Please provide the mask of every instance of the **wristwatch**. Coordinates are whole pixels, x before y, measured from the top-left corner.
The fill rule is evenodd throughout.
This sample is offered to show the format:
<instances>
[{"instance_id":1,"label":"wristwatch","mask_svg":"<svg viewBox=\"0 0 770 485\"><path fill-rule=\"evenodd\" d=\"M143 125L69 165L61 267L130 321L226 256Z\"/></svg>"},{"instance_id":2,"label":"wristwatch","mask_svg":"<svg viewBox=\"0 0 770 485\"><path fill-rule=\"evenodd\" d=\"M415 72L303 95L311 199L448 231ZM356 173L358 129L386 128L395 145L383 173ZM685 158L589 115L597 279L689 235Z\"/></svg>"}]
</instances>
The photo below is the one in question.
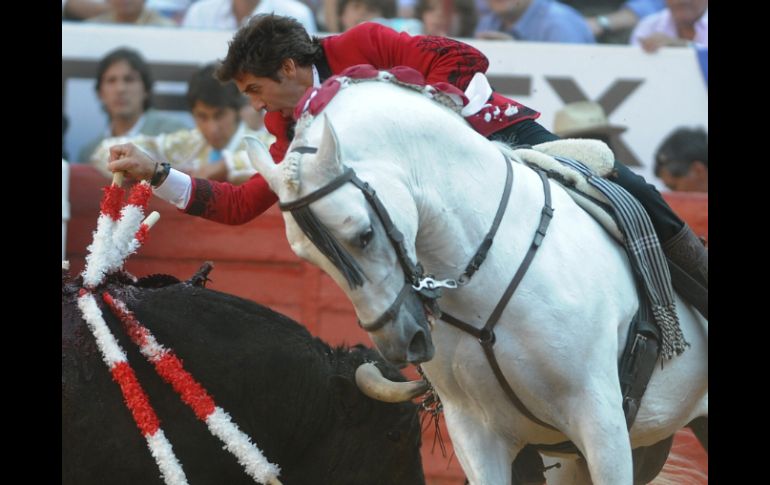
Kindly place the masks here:
<instances>
[{"instance_id":1,"label":"wristwatch","mask_svg":"<svg viewBox=\"0 0 770 485\"><path fill-rule=\"evenodd\" d=\"M150 181L150 183L153 187L157 187L164 182L170 172L171 167L169 163L165 162L158 164L156 164L155 170L153 176ZM157 169L160 168L160 170Z\"/></svg>"},{"instance_id":2,"label":"wristwatch","mask_svg":"<svg viewBox=\"0 0 770 485\"><path fill-rule=\"evenodd\" d=\"M596 21L597 23L601 29L602 33L603 33L611 31L611 29L610 22L608 17L604 15L600 15L596 17Z\"/></svg>"}]
</instances>

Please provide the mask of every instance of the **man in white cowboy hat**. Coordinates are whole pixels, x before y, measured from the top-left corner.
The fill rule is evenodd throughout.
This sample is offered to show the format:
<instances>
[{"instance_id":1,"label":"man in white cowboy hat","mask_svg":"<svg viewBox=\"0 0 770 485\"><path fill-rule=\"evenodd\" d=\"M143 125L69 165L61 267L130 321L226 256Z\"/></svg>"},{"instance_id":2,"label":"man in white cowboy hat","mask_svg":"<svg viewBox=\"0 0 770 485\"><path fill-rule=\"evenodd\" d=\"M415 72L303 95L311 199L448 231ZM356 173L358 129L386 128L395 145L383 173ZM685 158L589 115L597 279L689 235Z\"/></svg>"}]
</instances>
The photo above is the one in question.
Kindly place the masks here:
<instances>
[{"instance_id":1,"label":"man in white cowboy hat","mask_svg":"<svg viewBox=\"0 0 770 485\"><path fill-rule=\"evenodd\" d=\"M623 160L622 153L618 153L615 146L618 135L624 132L627 128L623 126L615 126L611 124L603 108L598 103L591 101L580 101L567 104L555 114L554 127L554 133L563 138L587 138L600 140L606 143L613 151L620 161L626 165L634 165L628 160Z\"/></svg>"}]
</instances>

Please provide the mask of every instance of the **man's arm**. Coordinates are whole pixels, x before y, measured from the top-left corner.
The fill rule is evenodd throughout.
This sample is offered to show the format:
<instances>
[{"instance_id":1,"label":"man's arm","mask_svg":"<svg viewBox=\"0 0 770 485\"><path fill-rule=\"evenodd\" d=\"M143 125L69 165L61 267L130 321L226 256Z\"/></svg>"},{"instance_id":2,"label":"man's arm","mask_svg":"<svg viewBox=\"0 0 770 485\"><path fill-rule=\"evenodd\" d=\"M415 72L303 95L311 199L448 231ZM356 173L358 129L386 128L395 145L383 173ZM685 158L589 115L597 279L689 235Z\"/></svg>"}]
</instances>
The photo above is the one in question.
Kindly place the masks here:
<instances>
[{"instance_id":1,"label":"man's arm","mask_svg":"<svg viewBox=\"0 0 770 485\"><path fill-rule=\"evenodd\" d=\"M340 35L329 37L322 40L325 54L333 73L338 73L348 67L358 64L370 64L379 69L387 69L397 66L408 66L422 73L428 83L449 82L464 91L473 76L477 72L485 72L489 64L487 59L480 51L469 45L449 38L430 36L411 36L405 33L400 33L382 25L370 22L361 24Z\"/></svg>"},{"instance_id":2,"label":"man's arm","mask_svg":"<svg viewBox=\"0 0 770 485\"><path fill-rule=\"evenodd\" d=\"M229 183L193 178L172 168L168 176L158 184L155 194L175 205L187 213L225 224L236 225L246 223L264 212L278 200L262 176L257 174L242 185L236 186ZM150 180L161 165L133 144L114 145L110 149L110 161L107 168L112 172L123 171L133 180Z\"/></svg>"}]
</instances>

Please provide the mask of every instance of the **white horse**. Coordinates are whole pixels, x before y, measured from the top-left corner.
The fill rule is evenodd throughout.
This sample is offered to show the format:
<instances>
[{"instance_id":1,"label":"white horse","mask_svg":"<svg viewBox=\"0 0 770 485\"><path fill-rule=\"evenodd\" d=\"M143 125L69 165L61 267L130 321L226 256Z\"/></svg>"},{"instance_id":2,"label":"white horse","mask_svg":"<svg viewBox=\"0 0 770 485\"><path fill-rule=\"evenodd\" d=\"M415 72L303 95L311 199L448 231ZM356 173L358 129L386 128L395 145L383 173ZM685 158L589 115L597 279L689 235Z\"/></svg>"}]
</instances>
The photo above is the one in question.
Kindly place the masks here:
<instances>
[{"instance_id":1,"label":"white horse","mask_svg":"<svg viewBox=\"0 0 770 485\"><path fill-rule=\"evenodd\" d=\"M708 411L707 362L708 322L677 296L675 301L684 335L692 348L655 368L633 428L627 432L618 375L618 364L630 322L639 305L629 262L622 248L555 183L550 183L555 213L542 245L496 326L495 352L504 377L535 421L510 403L476 339L441 320L434 320L414 291L406 290L408 277L380 218L358 187L339 176L352 168L358 178L373 187L402 236L407 259L420 262L436 280L459 277L492 224L506 181L505 149L476 133L459 115L422 93L385 82L362 82L342 88L323 110L323 116L302 115L287 158L277 166L253 143L250 154L282 204L309 207L323 234L311 242L291 212L284 212L287 238L296 254L325 270L348 295L360 320L383 355L395 364L420 363L443 403L447 425L458 458L471 484L510 484L512 462L524 445L573 441L584 457L548 474L549 482L632 485L632 449L661 441ZM478 328L483 326L533 241L544 201L544 186L535 171L514 160L510 201L486 261L467 285L442 291L441 309Z\"/></svg>"}]
</instances>

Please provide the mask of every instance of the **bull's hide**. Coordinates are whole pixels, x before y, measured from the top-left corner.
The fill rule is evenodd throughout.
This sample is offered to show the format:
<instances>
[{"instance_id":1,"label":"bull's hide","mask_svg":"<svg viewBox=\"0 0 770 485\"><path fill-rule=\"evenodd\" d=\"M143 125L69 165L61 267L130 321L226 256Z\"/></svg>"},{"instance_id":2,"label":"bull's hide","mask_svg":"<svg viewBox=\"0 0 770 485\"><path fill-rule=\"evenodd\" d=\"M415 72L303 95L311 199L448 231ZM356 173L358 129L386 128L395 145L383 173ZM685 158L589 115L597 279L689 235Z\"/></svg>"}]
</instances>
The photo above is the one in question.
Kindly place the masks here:
<instances>
[{"instance_id":1,"label":"bull's hide","mask_svg":"<svg viewBox=\"0 0 770 485\"><path fill-rule=\"evenodd\" d=\"M404 380L394 368L386 366L375 352L362 346L333 349L292 320L256 303L194 285L155 277L132 283L125 277L113 277L104 289L124 300L140 322L149 328L161 344L173 349L182 360L186 369L207 389L219 406L230 413L235 423L256 442L268 460L281 466L283 484L417 484L424 483L419 453L420 431L416 408L412 403L390 404L373 401L358 391L352 377L357 364L375 360L388 377ZM62 277L62 484L163 484L158 469L98 351L93 338L76 305L78 282ZM222 445L144 359L99 296L106 322L126 353L191 484L223 484L252 483L233 455L222 449Z\"/></svg>"}]
</instances>

